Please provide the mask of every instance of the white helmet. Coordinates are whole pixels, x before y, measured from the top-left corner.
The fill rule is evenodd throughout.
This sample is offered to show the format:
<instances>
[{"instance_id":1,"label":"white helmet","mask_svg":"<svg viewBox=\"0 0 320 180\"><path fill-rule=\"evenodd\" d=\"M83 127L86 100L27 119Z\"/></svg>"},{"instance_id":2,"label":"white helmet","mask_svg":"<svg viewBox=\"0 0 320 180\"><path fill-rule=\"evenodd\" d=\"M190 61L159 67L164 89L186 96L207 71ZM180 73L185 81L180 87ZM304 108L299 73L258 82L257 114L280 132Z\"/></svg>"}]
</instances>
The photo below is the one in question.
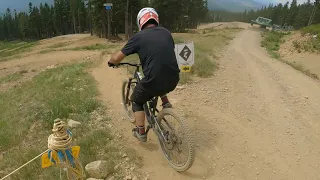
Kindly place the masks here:
<instances>
[{"instance_id":1,"label":"white helmet","mask_svg":"<svg viewBox=\"0 0 320 180\"><path fill-rule=\"evenodd\" d=\"M159 17L156 11L155 10L155 9L148 7L141 9L138 14L137 17L137 24L139 28L140 32L144 24L150 20L150 19L154 19L158 24L159 26Z\"/></svg>"}]
</instances>

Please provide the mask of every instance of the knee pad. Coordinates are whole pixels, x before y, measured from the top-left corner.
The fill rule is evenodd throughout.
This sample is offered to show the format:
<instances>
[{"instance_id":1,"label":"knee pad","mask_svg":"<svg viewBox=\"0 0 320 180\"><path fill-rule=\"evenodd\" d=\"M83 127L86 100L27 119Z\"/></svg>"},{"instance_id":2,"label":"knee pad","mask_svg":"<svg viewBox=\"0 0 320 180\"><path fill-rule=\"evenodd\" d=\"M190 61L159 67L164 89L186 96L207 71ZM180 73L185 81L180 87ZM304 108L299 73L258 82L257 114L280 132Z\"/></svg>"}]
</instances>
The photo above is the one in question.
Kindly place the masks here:
<instances>
[{"instance_id":1,"label":"knee pad","mask_svg":"<svg viewBox=\"0 0 320 180\"><path fill-rule=\"evenodd\" d=\"M135 102L133 102L132 107L133 112L144 111L144 109L143 105L139 104Z\"/></svg>"}]
</instances>

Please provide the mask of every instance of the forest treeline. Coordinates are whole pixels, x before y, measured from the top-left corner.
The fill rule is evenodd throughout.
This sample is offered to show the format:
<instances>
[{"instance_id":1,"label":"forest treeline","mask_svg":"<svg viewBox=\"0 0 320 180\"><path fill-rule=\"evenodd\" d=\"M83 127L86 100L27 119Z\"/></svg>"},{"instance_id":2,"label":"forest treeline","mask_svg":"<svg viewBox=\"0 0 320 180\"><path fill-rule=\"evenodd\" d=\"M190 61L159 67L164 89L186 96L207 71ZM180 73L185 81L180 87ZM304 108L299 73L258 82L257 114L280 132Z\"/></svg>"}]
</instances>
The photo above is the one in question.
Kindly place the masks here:
<instances>
[{"instance_id":1,"label":"forest treeline","mask_svg":"<svg viewBox=\"0 0 320 180\"><path fill-rule=\"evenodd\" d=\"M0 18L0 41L7 40L34 40L75 33L90 33L106 38L109 29L112 36L114 37L121 33L125 33L129 36L137 29L136 22L136 16L139 10L143 7L150 6L155 8L158 12L160 16L161 25L167 28L173 32L183 32L189 28L196 28L202 22L211 22L234 21L250 22L260 16L272 19L274 24L281 25L290 25L299 28L307 26L312 12L316 9L312 24L320 23L320 3L314 6L314 1L309 0L302 4L298 4L296 0L282 4L273 5L265 6L257 10L251 10L239 13L235 13L223 11L208 11L208 0L112 0L113 5L113 9L108 13L104 6L105 0L54 0L52 6L46 3L38 5L28 3L28 12L19 12L8 8ZM108 27L108 17L110 21L110 27Z\"/></svg>"},{"instance_id":2,"label":"forest treeline","mask_svg":"<svg viewBox=\"0 0 320 180\"><path fill-rule=\"evenodd\" d=\"M91 32L101 37L107 37L108 23L108 18L110 18L110 30L112 35L116 36L120 33L128 33L132 34L132 31L136 29L136 16L139 10L143 7L150 6L155 8L158 12L161 18L161 25L162 25L174 32L181 32L188 28L195 28L204 18L207 12L207 0L150 0L112 0L113 5L113 9L108 13L104 6L105 0L54 0L52 6L46 3L38 5L29 3L29 12L18 12L13 9L7 9L3 16L0 16L0 40L14 40L19 39L23 40L48 38L61 35L77 33Z\"/></svg>"},{"instance_id":3,"label":"forest treeline","mask_svg":"<svg viewBox=\"0 0 320 180\"><path fill-rule=\"evenodd\" d=\"M251 20L255 20L259 16L272 19L272 23L283 26L284 25L292 26L296 29L299 29L308 25L311 15L315 11L313 20L311 24L316 24L320 23L320 5L319 0L317 0L317 3L315 4L316 1L309 0L302 4L297 4L297 0L293 0L284 4L280 3L276 5L272 4L263 7L257 10L251 10L240 13L235 13L223 11L213 11L209 12L207 16L206 21L211 22L234 21L250 22Z\"/></svg>"}]
</instances>

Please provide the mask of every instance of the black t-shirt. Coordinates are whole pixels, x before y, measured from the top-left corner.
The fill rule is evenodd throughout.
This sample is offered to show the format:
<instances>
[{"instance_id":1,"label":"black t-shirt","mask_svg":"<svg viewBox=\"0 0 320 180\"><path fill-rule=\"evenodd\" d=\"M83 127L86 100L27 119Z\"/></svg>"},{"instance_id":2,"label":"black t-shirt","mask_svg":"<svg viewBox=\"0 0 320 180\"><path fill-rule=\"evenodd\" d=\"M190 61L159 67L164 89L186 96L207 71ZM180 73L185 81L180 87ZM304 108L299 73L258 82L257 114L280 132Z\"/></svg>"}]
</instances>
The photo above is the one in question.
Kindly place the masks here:
<instances>
[{"instance_id":1,"label":"black t-shirt","mask_svg":"<svg viewBox=\"0 0 320 180\"><path fill-rule=\"evenodd\" d=\"M177 62L174 49L175 48L174 41L172 37L170 32L166 29L158 26L145 29L135 34L128 42L121 51L127 56L131 54L138 53L145 77L142 82L147 87L151 88L156 86L158 87L165 86L169 82L173 80L179 80L179 73L180 71Z\"/></svg>"}]
</instances>

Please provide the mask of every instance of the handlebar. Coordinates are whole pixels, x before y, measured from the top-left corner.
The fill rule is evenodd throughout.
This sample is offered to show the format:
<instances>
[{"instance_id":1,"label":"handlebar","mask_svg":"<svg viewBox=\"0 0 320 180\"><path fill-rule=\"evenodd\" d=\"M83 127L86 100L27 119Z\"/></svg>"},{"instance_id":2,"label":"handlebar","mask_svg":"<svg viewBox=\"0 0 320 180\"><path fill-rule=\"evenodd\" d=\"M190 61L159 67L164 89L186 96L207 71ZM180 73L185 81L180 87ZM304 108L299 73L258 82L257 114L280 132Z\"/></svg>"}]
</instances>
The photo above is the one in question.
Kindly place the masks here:
<instances>
[{"instance_id":1,"label":"handlebar","mask_svg":"<svg viewBox=\"0 0 320 180\"><path fill-rule=\"evenodd\" d=\"M127 65L135 67L140 67L141 65L142 64L138 64L126 63L121 63L118 65Z\"/></svg>"},{"instance_id":2,"label":"handlebar","mask_svg":"<svg viewBox=\"0 0 320 180\"><path fill-rule=\"evenodd\" d=\"M138 64L126 63L112 64L108 62L109 67L113 67L114 68L118 67L122 65L127 65L135 67L140 67L141 65L142 64Z\"/></svg>"}]
</instances>

